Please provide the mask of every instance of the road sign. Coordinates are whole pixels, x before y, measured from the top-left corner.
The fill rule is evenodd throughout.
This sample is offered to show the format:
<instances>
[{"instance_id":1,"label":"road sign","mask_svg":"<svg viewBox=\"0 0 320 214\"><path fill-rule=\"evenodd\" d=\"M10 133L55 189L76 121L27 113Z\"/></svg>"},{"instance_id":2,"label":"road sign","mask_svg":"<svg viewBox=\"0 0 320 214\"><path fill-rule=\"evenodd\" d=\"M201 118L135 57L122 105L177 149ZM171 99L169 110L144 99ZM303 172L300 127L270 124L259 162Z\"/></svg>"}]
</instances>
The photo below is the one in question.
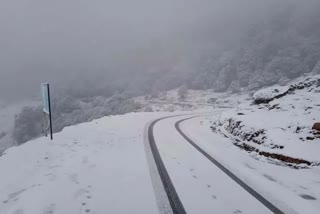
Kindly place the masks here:
<instances>
[{"instance_id":1,"label":"road sign","mask_svg":"<svg viewBox=\"0 0 320 214\"><path fill-rule=\"evenodd\" d=\"M50 114L49 107L49 84L47 83L43 83L41 86L42 94L42 98L43 112L47 114Z\"/></svg>"},{"instance_id":2,"label":"road sign","mask_svg":"<svg viewBox=\"0 0 320 214\"><path fill-rule=\"evenodd\" d=\"M44 83L42 84L41 85L42 103L43 107L43 111L47 118L48 116L49 118L49 124L48 128L50 129L50 135L51 141L53 138L52 121L51 109L50 94L50 88L48 83Z\"/></svg>"}]
</instances>

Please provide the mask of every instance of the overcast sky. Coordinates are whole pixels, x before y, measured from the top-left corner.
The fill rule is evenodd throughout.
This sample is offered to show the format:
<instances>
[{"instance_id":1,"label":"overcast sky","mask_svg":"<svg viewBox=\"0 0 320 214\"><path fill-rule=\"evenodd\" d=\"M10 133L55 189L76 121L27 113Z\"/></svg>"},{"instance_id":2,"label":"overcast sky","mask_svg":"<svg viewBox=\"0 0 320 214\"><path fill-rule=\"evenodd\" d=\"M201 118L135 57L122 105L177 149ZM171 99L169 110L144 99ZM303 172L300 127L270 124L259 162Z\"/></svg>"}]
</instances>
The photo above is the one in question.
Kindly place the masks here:
<instances>
[{"instance_id":1,"label":"overcast sky","mask_svg":"<svg viewBox=\"0 0 320 214\"><path fill-rule=\"evenodd\" d=\"M216 41L222 38L235 37L234 33L245 29L254 18L262 19L276 9L274 2L283 2L285 1L257 0L0 0L0 98L10 97L19 99L37 92L40 83L50 81L57 85L76 82L81 78L89 78L102 73L121 72L117 68L124 65L132 66L157 57L162 54L177 54L191 50L194 44L209 41L215 41L210 37L216 37Z\"/></svg>"}]
</instances>

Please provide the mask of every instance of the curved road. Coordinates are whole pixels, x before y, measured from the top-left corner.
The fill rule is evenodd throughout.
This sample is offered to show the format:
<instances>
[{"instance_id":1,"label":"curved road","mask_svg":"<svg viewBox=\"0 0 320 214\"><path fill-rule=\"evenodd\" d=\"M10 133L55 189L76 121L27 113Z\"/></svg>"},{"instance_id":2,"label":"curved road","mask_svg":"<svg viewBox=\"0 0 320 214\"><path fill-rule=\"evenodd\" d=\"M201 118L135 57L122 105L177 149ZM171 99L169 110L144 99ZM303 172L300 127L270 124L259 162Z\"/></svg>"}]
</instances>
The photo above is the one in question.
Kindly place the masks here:
<instances>
[{"instance_id":1,"label":"curved road","mask_svg":"<svg viewBox=\"0 0 320 214\"><path fill-rule=\"evenodd\" d=\"M282 214L283 212L275 206L231 172L202 149L185 134L180 128L180 124L187 120L202 115L192 116L180 115L161 118L152 122L148 127L147 132L147 142L149 149L147 152L152 153L149 156L149 164L151 168L152 177L158 201L160 213L171 213L178 214L193 213L198 214L215 213L222 214L227 213L234 214L247 213L258 214L271 213Z\"/></svg>"}]
</instances>

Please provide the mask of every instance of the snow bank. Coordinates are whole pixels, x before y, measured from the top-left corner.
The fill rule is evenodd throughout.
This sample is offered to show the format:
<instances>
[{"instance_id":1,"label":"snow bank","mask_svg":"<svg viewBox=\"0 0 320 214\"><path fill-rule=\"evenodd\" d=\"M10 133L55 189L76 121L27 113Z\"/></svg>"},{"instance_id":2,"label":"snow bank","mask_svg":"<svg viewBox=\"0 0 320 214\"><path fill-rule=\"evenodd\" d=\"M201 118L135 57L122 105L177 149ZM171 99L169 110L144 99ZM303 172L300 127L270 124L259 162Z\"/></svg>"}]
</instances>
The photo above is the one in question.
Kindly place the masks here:
<instances>
[{"instance_id":1,"label":"snow bank","mask_svg":"<svg viewBox=\"0 0 320 214\"><path fill-rule=\"evenodd\" d=\"M267 103L271 101L276 98L278 98L285 95L285 94L289 92L290 87L286 86L277 86L279 85L267 88L266 88L259 90L253 94L253 98L255 103L258 104L263 103Z\"/></svg>"},{"instance_id":2,"label":"snow bank","mask_svg":"<svg viewBox=\"0 0 320 214\"><path fill-rule=\"evenodd\" d=\"M287 86L281 86L277 85L258 90L253 95L253 99L255 104L268 103L271 101L282 97L289 93L293 93L294 91L303 89L308 88L312 88L320 86L320 75L306 75L308 76L303 76L293 81Z\"/></svg>"},{"instance_id":3,"label":"snow bank","mask_svg":"<svg viewBox=\"0 0 320 214\"><path fill-rule=\"evenodd\" d=\"M269 100L268 104L258 105L252 105L248 102L243 102L236 111L235 109L222 113L219 121L213 127L233 140L235 145L250 152L256 153L267 157L273 163L288 165L294 167L302 168L319 165L320 161L319 155L320 147L320 133L311 129L315 122L319 122L320 102L320 97L318 91L320 88L317 82L320 76L309 76L297 79L287 86L283 87L276 86L260 90L254 94L254 99L263 100ZM306 162L307 166L302 164L298 164Z\"/></svg>"}]
</instances>

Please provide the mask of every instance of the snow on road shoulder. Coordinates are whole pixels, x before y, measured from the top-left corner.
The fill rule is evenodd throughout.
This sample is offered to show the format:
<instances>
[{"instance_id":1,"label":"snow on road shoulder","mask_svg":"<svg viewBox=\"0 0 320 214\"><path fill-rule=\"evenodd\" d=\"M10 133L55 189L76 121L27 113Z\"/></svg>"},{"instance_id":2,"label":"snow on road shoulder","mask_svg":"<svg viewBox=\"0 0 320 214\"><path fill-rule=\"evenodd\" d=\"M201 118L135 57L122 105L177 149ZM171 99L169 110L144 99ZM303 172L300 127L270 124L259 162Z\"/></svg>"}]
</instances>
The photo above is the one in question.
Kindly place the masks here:
<instances>
[{"instance_id":1,"label":"snow on road shoulder","mask_svg":"<svg viewBox=\"0 0 320 214\"><path fill-rule=\"evenodd\" d=\"M316 167L311 169L301 169L299 170L281 165L270 164L267 158L262 157L255 154L249 154L245 151L233 145L229 139L216 132L212 132L210 126L214 121L219 119L219 115L191 119L186 121L181 124L181 129L195 142L217 160L250 186L269 200L278 207L285 213L301 213L316 214L320 213L320 183L319 179L320 173L320 169Z\"/></svg>"},{"instance_id":2,"label":"snow on road shoulder","mask_svg":"<svg viewBox=\"0 0 320 214\"><path fill-rule=\"evenodd\" d=\"M45 138L40 138L29 142L21 146L8 149L0 159L0 214L42 214L57 213L61 214L80 213L147 213L157 213L158 211L144 151L143 142L143 131L145 124L151 120L164 115L160 113L131 113L127 115L107 117L87 123L65 128L61 133L57 133L52 142Z\"/></svg>"}]
</instances>

